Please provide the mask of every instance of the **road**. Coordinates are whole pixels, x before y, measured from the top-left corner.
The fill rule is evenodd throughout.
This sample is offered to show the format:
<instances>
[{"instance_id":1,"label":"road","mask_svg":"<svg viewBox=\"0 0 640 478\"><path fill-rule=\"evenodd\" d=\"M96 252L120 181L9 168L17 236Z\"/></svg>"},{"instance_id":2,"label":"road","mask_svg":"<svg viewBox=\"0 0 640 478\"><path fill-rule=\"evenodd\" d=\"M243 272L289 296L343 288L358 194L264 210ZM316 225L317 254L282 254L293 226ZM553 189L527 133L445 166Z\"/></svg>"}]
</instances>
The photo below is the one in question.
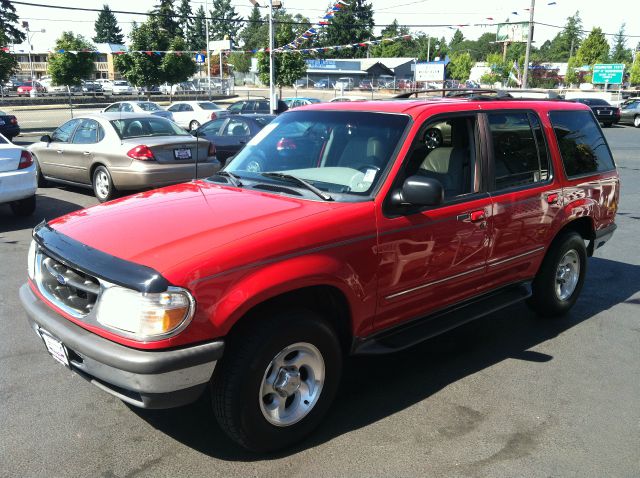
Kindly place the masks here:
<instances>
[{"instance_id":1,"label":"road","mask_svg":"<svg viewBox=\"0 0 640 478\"><path fill-rule=\"evenodd\" d=\"M42 343L28 327L16 295L26 276L26 256L31 228L39 221L97 203L88 191L66 188L39 189L38 210L33 219L14 219L6 206L0 207L0 316L4 329L0 339L0 477L246 477L475 476L508 477L519 476L640 477L640 314L640 257L637 252L640 228L640 131L629 127L605 129L619 167L623 186L618 219L619 228L612 240L591 259L583 294L571 313L561 320L540 321L523 305L518 305L435 338L411 350L389 356L350 360L336 402L320 429L295 449L273 456L253 456L230 443L218 428L205 400L184 408L165 411L134 410L67 371L46 354Z\"/></svg>"}]
</instances>

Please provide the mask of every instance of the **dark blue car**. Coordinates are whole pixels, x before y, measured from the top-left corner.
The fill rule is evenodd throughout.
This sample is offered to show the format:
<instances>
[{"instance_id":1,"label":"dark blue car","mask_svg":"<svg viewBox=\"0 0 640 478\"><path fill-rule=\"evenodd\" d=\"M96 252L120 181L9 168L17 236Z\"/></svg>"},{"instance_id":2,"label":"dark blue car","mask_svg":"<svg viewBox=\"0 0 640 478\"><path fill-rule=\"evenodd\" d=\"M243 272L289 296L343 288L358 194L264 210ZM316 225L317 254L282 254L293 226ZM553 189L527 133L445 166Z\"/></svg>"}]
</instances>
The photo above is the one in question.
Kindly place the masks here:
<instances>
[{"instance_id":1,"label":"dark blue car","mask_svg":"<svg viewBox=\"0 0 640 478\"><path fill-rule=\"evenodd\" d=\"M13 138L20 134L20 128L16 117L5 112L0 110L0 133L4 136L11 141L13 141Z\"/></svg>"}]
</instances>

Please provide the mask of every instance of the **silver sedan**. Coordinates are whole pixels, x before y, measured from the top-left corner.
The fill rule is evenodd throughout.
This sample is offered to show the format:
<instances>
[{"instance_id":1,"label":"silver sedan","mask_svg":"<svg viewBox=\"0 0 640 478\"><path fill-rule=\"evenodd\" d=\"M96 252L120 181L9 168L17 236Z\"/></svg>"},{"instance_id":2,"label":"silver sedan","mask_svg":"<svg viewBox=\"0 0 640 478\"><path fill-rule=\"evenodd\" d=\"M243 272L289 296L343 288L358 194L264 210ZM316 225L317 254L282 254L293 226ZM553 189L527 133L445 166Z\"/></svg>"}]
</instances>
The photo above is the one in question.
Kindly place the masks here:
<instances>
[{"instance_id":1,"label":"silver sedan","mask_svg":"<svg viewBox=\"0 0 640 478\"><path fill-rule=\"evenodd\" d=\"M77 117L63 124L50 135L42 136L41 141L30 146L29 150L34 157L40 187L49 181L92 188L99 201L103 202L116 197L118 191L147 189L187 181L194 178L208 177L220 169L220 163L215 156L215 148L209 141L194 137L171 121L156 116L131 113L104 113Z\"/></svg>"}]
</instances>

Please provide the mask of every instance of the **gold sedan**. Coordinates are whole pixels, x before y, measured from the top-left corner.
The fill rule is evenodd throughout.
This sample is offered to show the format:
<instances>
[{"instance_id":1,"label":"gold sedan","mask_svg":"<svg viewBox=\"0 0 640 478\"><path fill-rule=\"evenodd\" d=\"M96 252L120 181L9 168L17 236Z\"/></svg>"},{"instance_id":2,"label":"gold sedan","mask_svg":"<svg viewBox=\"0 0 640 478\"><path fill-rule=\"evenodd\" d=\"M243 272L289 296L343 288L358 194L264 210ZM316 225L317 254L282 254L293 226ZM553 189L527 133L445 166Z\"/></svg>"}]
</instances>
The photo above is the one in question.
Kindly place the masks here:
<instances>
[{"instance_id":1,"label":"gold sedan","mask_svg":"<svg viewBox=\"0 0 640 478\"><path fill-rule=\"evenodd\" d=\"M93 115L86 115L75 118L58 127L52 134L43 136L40 141L28 147L36 162L39 185L43 186L47 181L92 188L99 201L103 202L116 197L118 191L148 189L210 176L220 169L220 164L215 155L215 147L209 141L194 137L171 121L160 117L131 113L105 113Z\"/></svg>"}]
</instances>

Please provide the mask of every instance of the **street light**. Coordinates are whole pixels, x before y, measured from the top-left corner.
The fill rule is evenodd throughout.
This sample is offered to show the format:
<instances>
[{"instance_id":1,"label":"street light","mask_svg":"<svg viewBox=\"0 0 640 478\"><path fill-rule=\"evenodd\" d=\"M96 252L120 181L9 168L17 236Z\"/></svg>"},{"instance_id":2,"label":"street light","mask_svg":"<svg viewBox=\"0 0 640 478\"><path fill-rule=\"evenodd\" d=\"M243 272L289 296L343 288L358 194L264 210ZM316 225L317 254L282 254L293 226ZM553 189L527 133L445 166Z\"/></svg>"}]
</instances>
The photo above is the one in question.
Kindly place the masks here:
<instances>
[{"instance_id":1,"label":"street light","mask_svg":"<svg viewBox=\"0 0 640 478\"><path fill-rule=\"evenodd\" d=\"M32 46L31 41L33 37L36 33L45 33L46 31L44 28L40 30L29 30L29 24L27 21L23 21L22 26L25 30L27 34L26 36L29 49L28 54L29 63L30 67L30 79L33 83L34 77L33 69L31 52L33 47ZM31 33L33 35L28 35Z\"/></svg>"}]
</instances>

